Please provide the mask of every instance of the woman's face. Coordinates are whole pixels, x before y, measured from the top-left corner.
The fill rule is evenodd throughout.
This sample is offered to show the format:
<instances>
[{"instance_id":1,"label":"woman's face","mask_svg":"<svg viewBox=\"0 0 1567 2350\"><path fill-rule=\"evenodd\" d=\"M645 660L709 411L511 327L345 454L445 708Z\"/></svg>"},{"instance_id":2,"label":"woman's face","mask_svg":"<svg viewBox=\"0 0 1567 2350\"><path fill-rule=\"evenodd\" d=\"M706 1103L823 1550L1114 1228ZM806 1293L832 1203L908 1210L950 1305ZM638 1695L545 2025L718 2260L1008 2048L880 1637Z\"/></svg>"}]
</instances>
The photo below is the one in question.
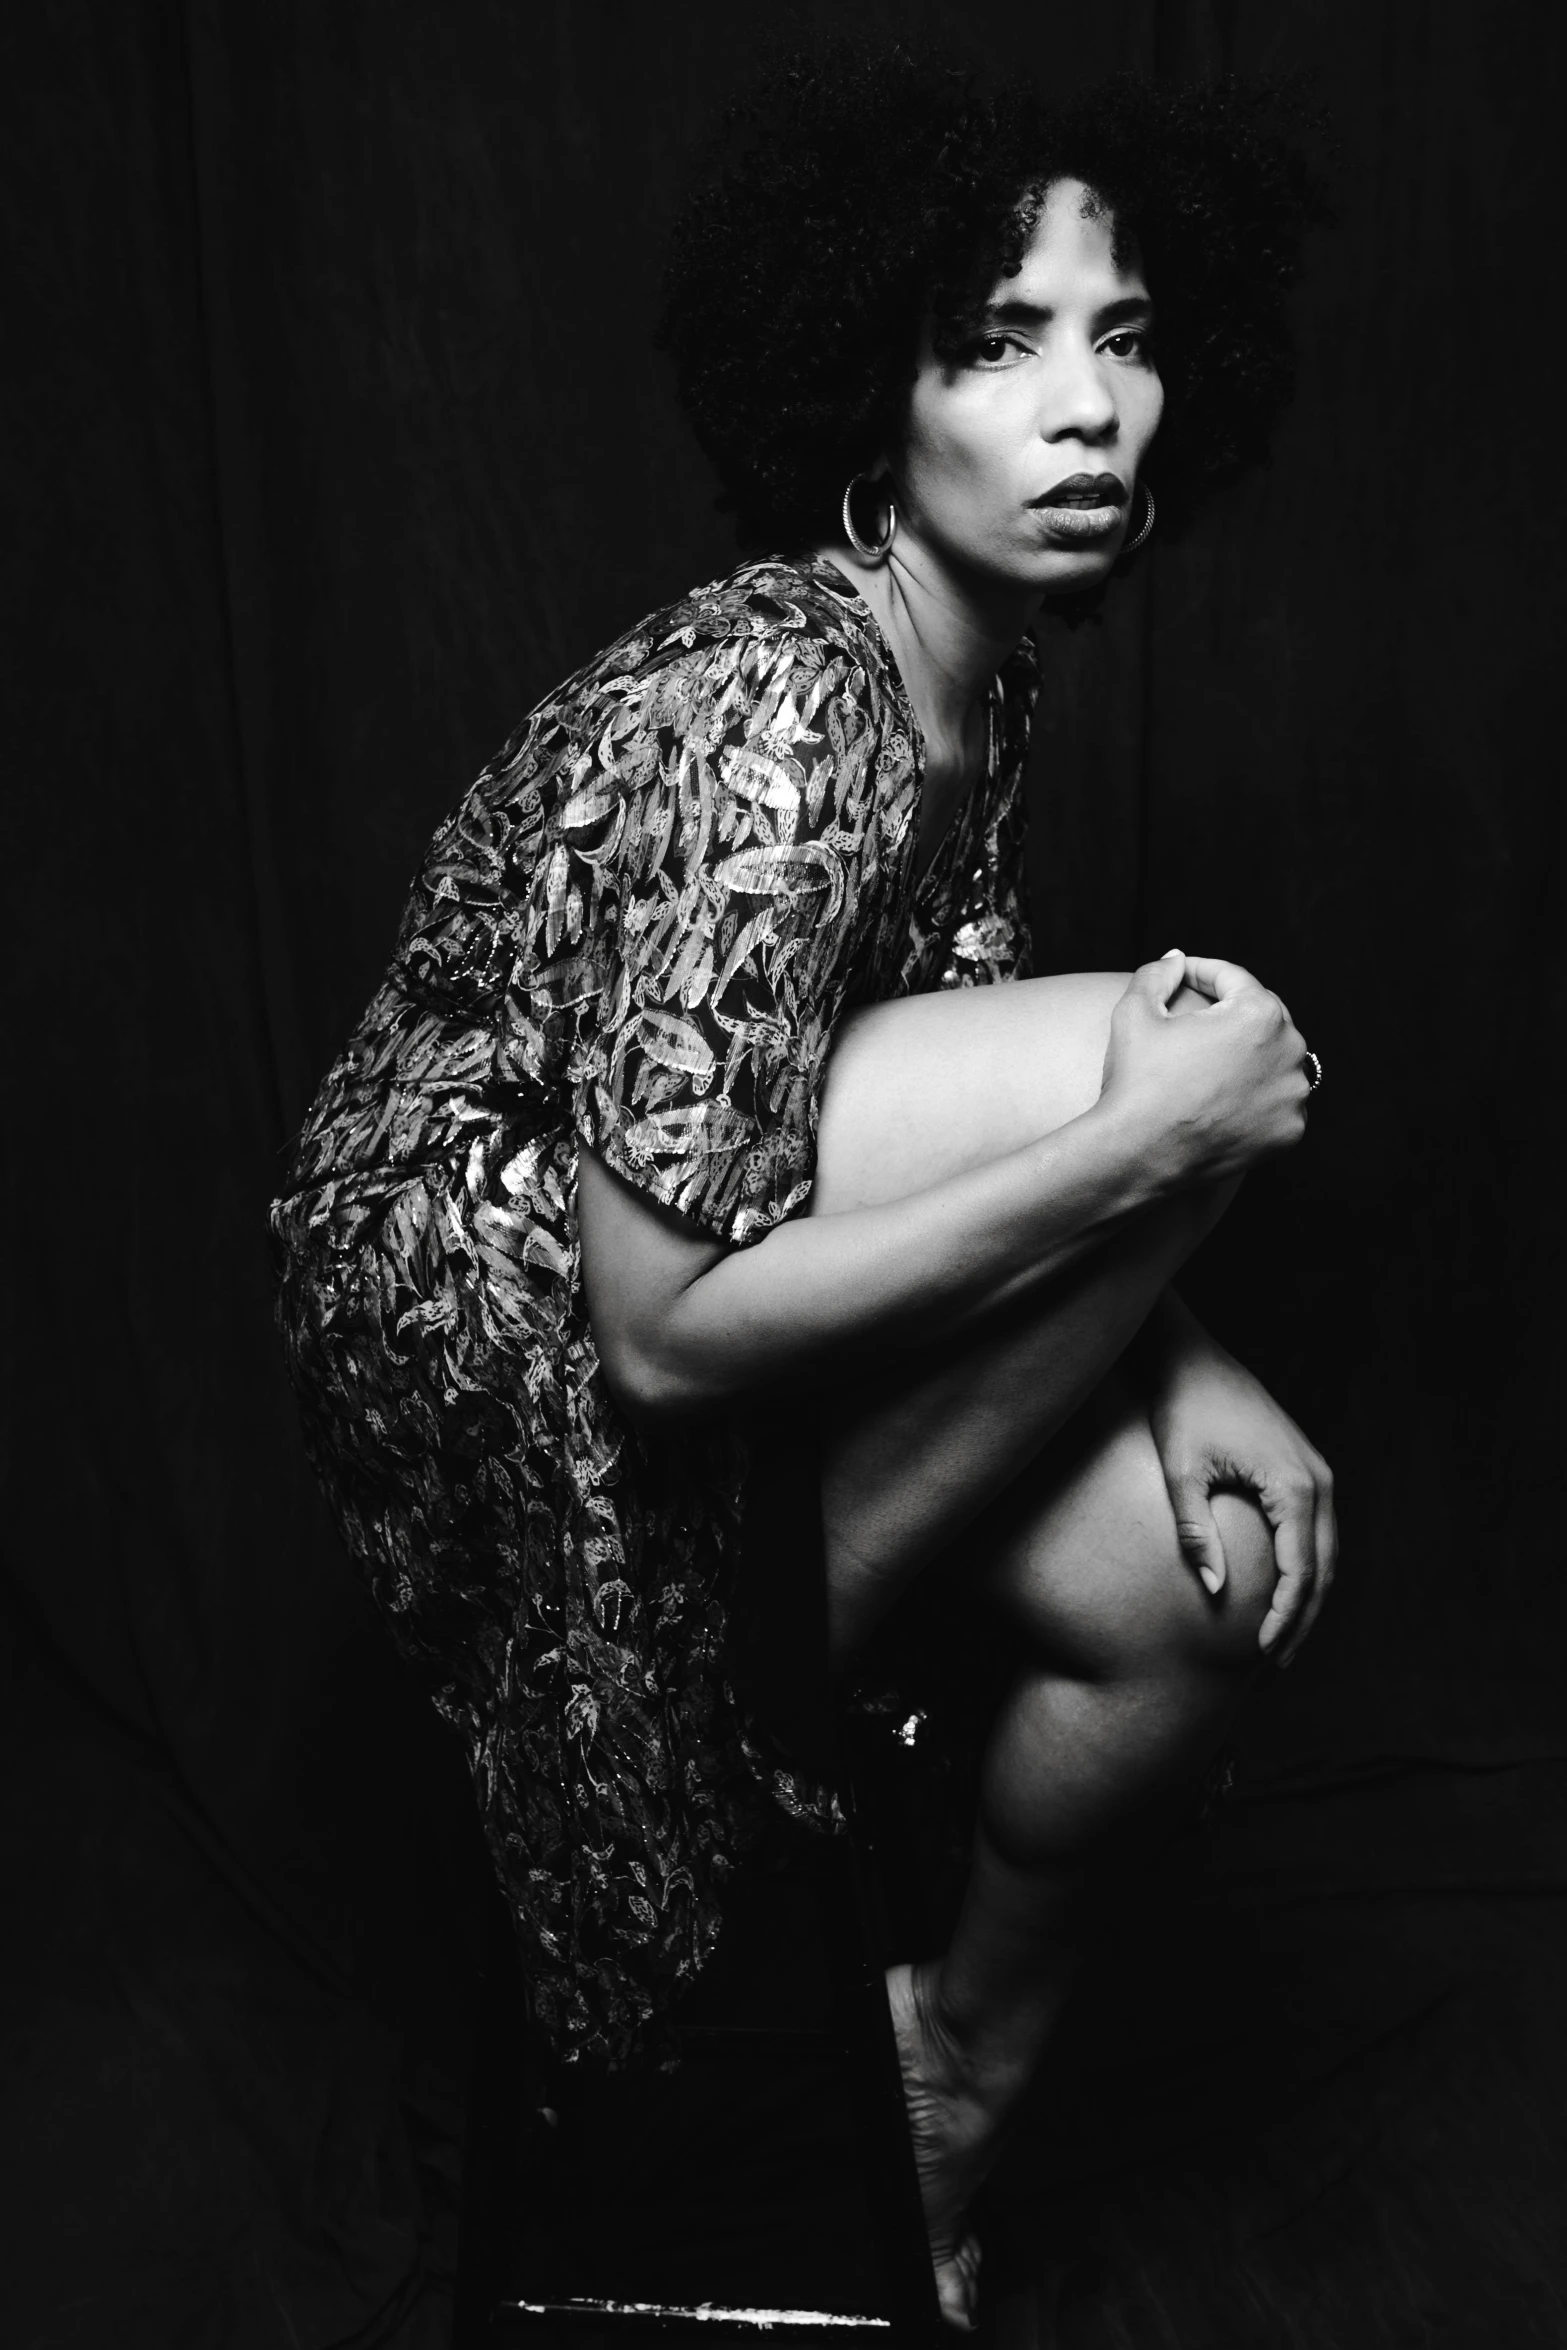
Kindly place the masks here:
<instances>
[{"instance_id":1,"label":"woman's face","mask_svg":"<svg viewBox=\"0 0 1567 2350\"><path fill-rule=\"evenodd\" d=\"M997 280L981 329L955 359L940 359L923 341L902 452L889 467L897 493L900 535L908 531L936 560L982 587L1050 594L1080 590L1102 578L1143 511L1133 494L1142 460L1159 422L1164 395L1148 349L1152 310L1141 272L1116 267L1109 216L1095 210L1083 182L1053 182L1016 277Z\"/></svg>"}]
</instances>

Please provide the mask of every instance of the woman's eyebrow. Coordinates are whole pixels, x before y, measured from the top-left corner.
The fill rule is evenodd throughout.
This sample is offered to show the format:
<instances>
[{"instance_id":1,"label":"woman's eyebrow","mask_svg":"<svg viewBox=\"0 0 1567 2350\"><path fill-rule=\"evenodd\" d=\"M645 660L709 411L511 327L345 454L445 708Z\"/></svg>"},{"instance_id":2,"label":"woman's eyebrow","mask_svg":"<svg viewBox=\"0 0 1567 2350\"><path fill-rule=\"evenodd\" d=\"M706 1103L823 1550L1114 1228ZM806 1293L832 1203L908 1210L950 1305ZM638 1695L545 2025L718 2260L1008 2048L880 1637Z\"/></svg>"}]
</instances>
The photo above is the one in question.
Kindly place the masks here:
<instances>
[{"instance_id":1,"label":"woman's eyebrow","mask_svg":"<svg viewBox=\"0 0 1567 2350\"><path fill-rule=\"evenodd\" d=\"M1150 323L1154 314L1154 305L1147 295L1122 297L1104 306L1098 314L1099 324L1106 327L1130 323Z\"/></svg>"},{"instance_id":2,"label":"woman's eyebrow","mask_svg":"<svg viewBox=\"0 0 1567 2350\"><path fill-rule=\"evenodd\" d=\"M1017 299L987 304L982 316L987 324L1004 325L1038 328L1049 324L1055 314L1051 308ZM1121 297L1102 306L1096 314L1096 323L1100 329L1130 323L1148 323L1153 317L1153 305L1149 297L1142 295Z\"/></svg>"}]
</instances>

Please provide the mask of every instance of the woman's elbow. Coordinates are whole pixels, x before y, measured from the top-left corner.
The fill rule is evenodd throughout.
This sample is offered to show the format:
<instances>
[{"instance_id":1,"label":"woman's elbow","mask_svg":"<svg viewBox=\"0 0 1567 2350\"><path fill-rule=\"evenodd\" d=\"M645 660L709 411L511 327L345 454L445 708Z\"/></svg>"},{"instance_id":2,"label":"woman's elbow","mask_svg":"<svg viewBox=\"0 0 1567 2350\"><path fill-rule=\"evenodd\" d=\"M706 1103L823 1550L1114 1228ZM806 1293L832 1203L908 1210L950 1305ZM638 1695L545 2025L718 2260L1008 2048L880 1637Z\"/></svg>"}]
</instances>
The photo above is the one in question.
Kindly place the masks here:
<instances>
[{"instance_id":1,"label":"woman's elbow","mask_svg":"<svg viewBox=\"0 0 1567 2350\"><path fill-rule=\"evenodd\" d=\"M652 1202L584 1150L579 1160L578 1209L586 1305L600 1365L614 1402L633 1422L660 1425L718 1407L723 1401L722 1366L712 1361L703 1316L690 1313L692 1289L726 1252L724 1245L672 1210Z\"/></svg>"},{"instance_id":2,"label":"woman's elbow","mask_svg":"<svg viewBox=\"0 0 1567 2350\"><path fill-rule=\"evenodd\" d=\"M619 1333L607 1344L599 1343L599 1361L611 1396L621 1413L639 1427L653 1429L698 1416L715 1408L718 1400L710 1385L670 1347L629 1333Z\"/></svg>"}]
</instances>

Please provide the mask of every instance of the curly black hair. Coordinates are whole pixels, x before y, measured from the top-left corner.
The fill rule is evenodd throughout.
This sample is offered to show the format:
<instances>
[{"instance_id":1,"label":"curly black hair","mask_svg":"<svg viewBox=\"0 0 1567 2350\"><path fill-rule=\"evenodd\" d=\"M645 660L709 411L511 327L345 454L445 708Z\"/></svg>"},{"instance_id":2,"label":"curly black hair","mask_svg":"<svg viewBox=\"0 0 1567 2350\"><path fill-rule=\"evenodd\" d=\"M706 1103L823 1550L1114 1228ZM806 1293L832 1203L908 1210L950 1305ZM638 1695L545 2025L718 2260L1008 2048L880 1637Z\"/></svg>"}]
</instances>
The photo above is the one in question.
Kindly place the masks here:
<instances>
[{"instance_id":1,"label":"curly black hair","mask_svg":"<svg viewBox=\"0 0 1567 2350\"><path fill-rule=\"evenodd\" d=\"M1159 495L1161 528L1179 527L1214 484L1262 456L1294 378L1285 306L1307 226L1327 213L1321 183L1279 121L1305 121L1299 103L1266 85L1161 86L1125 74L1060 103L1015 83L987 92L961 63L899 43L888 49L845 44L785 59L728 111L711 161L687 197L673 235L658 342L674 356L682 402L717 473L742 546L789 550L832 536L847 479L898 444L924 322L942 357L961 347L999 276L1016 274L1051 181L1082 179L1109 215L1117 265L1139 258L1158 307L1156 356L1165 392L1165 414L1147 471Z\"/></svg>"}]
</instances>

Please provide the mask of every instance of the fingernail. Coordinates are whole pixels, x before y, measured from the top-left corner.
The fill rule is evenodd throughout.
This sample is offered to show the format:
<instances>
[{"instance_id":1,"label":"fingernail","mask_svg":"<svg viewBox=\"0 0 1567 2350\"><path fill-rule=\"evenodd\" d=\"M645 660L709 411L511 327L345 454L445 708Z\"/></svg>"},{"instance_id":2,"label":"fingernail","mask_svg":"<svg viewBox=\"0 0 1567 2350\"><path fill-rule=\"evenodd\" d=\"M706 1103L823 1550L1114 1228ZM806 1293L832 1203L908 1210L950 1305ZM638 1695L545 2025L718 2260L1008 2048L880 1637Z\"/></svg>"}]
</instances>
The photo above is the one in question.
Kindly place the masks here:
<instances>
[{"instance_id":1,"label":"fingernail","mask_svg":"<svg viewBox=\"0 0 1567 2350\"><path fill-rule=\"evenodd\" d=\"M1199 1568L1200 1578L1211 1595L1216 1595L1222 1587L1224 1578L1222 1570L1211 1563L1204 1563Z\"/></svg>"}]
</instances>

